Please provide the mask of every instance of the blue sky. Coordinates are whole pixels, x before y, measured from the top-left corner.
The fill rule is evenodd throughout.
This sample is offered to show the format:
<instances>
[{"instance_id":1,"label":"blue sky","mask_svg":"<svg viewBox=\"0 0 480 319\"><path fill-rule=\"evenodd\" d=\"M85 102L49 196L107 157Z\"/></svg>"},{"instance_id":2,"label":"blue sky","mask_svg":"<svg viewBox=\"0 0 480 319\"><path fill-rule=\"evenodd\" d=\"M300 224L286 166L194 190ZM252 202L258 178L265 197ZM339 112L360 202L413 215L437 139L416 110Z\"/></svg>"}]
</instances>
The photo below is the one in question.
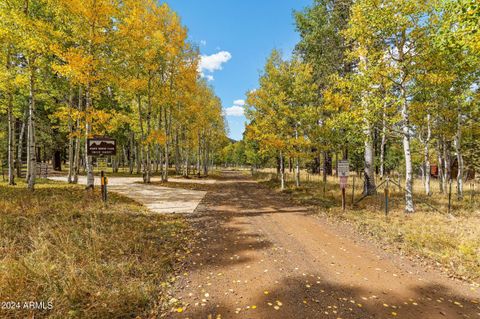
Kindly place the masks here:
<instances>
[{"instance_id":1,"label":"blue sky","mask_svg":"<svg viewBox=\"0 0 480 319\"><path fill-rule=\"evenodd\" d=\"M246 92L258 86L258 78L266 60L272 49L280 49L287 57L291 52L299 38L295 30L294 20L292 14L293 10L300 10L311 4L312 0L167 0L166 2L181 16L183 24L188 27L190 40L198 44L203 57L202 66L202 72L206 78L210 78L209 82L214 88L217 95L221 98L227 117L230 132L228 136L237 140L241 140L246 118L241 114L241 108Z\"/></svg>"}]
</instances>

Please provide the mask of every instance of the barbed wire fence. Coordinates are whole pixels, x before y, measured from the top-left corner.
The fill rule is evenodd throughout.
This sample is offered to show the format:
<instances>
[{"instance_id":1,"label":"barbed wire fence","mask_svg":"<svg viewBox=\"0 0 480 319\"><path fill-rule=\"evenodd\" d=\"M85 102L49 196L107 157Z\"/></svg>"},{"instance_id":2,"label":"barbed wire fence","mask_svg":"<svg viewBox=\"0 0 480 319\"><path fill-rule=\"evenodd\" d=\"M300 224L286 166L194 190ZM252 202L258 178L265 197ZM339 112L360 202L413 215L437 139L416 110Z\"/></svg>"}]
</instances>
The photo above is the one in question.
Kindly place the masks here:
<instances>
[{"instance_id":1,"label":"barbed wire fence","mask_svg":"<svg viewBox=\"0 0 480 319\"><path fill-rule=\"evenodd\" d=\"M352 210L359 209L358 204L365 200L366 198L370 198L370 209L382 211L386 214L393 210L401 209L405 204L405 196L406 190L402 183L402 176L399 174L391 175L387 175L382 178L376 178L375 195L364 195L364 176L357 173L351 175L348 182L346 199L348 205ZM444 215L451 215L455 211L454 198L452 191L453 180L447 182L442 198L447 201L446 204L438 204L433 197L423 195L416 193L414 200L416 206L425 206L429 211ZM322 172L318 173L313 173L303 170L300 173L300 179L303 185L317 185L322 191L323 196L332 196L332 187L336 182L332 183L332 176L328 176L326 184ZM476 180L474 179L464 184L464 204L467 199L471 204L475 205ZM275 170L260 173L268 179L273 180L279 180L280 176ZM291 183L295 181L295 171L290 172L286 170L284 174L285 183ZM440 200L437 196L436 200Z\"/></svg>"}]
</instances>

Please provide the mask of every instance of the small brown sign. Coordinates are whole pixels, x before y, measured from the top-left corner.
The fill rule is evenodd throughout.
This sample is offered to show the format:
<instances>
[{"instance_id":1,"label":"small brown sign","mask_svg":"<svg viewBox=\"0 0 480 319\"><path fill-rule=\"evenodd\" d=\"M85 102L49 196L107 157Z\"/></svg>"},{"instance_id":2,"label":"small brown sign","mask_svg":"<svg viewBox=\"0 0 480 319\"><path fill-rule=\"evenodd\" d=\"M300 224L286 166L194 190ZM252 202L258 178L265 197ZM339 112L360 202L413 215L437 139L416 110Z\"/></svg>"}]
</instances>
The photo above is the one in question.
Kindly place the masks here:
<instances>
[{"instance_id":1,"label":"small brown sign","mask_svg":"<svg viewBox=\"0 0 480 319\"><path fill-rule=\"evenodd\" d=\"M93 138L87 139L87 155L90 156L100 156L105 155L109 156L112 155L116 155L116 140L114 139L109 138L105 138L101 137L103 138Z\"/></svg>"}]
</instances>

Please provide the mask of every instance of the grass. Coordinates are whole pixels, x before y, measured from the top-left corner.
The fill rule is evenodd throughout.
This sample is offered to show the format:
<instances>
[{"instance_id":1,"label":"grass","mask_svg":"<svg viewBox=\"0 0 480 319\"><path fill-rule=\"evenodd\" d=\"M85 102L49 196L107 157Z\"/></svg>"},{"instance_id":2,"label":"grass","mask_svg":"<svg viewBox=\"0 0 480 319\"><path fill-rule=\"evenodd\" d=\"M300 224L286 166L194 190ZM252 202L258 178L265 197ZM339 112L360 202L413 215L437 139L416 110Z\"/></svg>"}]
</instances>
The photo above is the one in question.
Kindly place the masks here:
<instances>
[{"instance_id":1,"label":"grass","mask_svg":"<svg viewBox=\"0 0 480 319\"><path fill-rule=\"evenodd\" d=\"M52 310L0 309L0 318L122 318L149 317L159 316L167 306L165 292L174 277L173 272L176 263L183 258L188 249L190 231L185 221L180 217L148 213L142 206L126 198L111 194L107 208L101 201L98 191L91 193L78 186L42 181L33 194L28 192L23 184L12 188L0 183L0 291L0 302L52 302Z\"/></svg>"},{"instance_id":2,"label":"grass","mask_svg":"<svg viewBox=\"0 0 480 319\"><path fill-rule=\"evenodd\" d=\"M319 214L326 216L331 219L353 225L359 232L372 238L385 248L408 255L427 263L433 264L447 272L450 276L477 283L480 279L480 221L480 208L467 183L464 200L457 200L453 193L452 210L448 215L448 196L438 192L438 185L436 181L432 182L433 195L429 196L424 195L421 180L416 180L414 190L416 201L416 213L406 215L404 211L404 194L394 185L390 185L389 209L388 216L385 216L384 195L384 188L379 189L378 194L364 199L355 206L351 206L352 178L350 178L347 190L347 208L344 213L341 208L341 192L337 180L331 176L327 182L324 192L322 183L318 181L310 182L304 181L300 187L296 188L291 180L287 184L287 188L284 192L290 195L295 202L316 207ZM278 188L278 181L267 179L270 175L261 173L256 176L265 184L273 188ZM355 201L361 197L362 187L361 180L357 178L355 190Z\"/></svg>"}]
</instances>

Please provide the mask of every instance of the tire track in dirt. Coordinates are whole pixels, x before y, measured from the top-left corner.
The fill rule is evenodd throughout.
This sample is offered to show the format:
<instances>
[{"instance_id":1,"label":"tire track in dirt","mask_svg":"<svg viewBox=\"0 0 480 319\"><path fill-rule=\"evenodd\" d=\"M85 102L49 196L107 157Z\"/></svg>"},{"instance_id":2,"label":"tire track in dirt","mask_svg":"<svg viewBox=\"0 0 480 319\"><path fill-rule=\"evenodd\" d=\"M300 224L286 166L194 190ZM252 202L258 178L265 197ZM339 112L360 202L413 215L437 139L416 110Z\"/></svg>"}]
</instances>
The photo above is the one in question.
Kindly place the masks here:
<instances>
[{"instance_id":1,"label":"tire track in dirt","mask_svg":"<svg viewBox=\"0 0 480 319\"><path fill-rule=\"evenodd\" d=\"M409 319L438 318L480 318L480 312L478 291L471 290L467 285L446 278L439 273L419 271L415 273L393 261L388 255L367 244L359 243L332 226L313 216L310 208L294 206L283 196L256 183L237 173L224 172L224 178L212 186L191 220L198 233L198 241L187 268L178 281L173 295L183 303L183 307L175 309L169 317L176 318L353 318L405 318Z\"/></svg>"}]
</instances>

